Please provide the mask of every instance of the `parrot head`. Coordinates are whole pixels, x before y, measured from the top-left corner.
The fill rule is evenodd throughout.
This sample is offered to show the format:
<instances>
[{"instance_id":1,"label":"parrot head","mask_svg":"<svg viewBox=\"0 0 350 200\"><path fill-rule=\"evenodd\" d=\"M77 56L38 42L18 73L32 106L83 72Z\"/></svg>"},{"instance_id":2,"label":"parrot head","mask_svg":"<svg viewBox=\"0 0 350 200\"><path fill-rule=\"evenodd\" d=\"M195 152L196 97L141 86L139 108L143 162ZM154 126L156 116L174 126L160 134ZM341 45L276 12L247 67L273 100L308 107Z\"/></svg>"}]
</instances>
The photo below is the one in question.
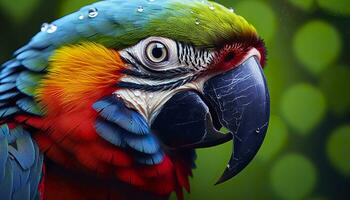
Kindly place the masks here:
<instances>
[{"instance_id":1,"label":"parrot head","mask_svg":"<svg viewBox=\"0 0 350 200\"><path fill-rule=\"evenodd\" d=\"M232 153L224 172L218 183L231 179L247 166L260 148L267 130L269 118L269 94L262 69L266 60L266 53L263 41L258 35L254 27L243 18L231 10L214 2L191 0L170 0L154 1L138 0L134 1L108 0L95 3L50 24L45 24L40 32L25 46L15 53L16 61L23 69L17 81L22 93L26 94L29 104L40 110L40 114L27 109L27 114L18 115L16 119L36 129L34 136L43 152L53 161L68 168L92 171L103 177L115 177L120 181L146 190L165 194L179 187L188 188L188 178L194 165L196 148L210 147L233 141L234 145ZM219 131L224 126L230 132L226 134Z\"/></svg>"}]
</instances>

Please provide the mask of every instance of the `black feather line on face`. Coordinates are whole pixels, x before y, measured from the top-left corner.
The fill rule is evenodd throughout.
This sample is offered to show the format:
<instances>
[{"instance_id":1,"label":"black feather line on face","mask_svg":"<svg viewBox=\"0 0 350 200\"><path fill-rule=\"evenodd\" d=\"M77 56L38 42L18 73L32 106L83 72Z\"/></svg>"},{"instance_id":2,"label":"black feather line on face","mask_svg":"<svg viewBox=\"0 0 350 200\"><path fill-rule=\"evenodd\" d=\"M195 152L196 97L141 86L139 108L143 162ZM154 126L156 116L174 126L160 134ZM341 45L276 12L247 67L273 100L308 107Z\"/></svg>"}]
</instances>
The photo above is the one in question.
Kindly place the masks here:
<instances>
[{"instance_id":1,"label":"black feather line on face","mask_svg":"<svg viewBox=\"0 0 350 200\"><path fill-rule=\"evenodd\" d=\"M165 80L172 79L178 76L183 76L189 73L187 71L175 70L174 69L174 73L166 73L159 76L150 74L148 73L143 73L139 71L129 70L131 69L127 69L120 72L126 75L138 78L151 80L156 81L160 81Z\"/></svg>"},{"instance_id":2,"label":"black feather line on face","mask_svg":"<svg viewBox=\"0 0 350 200\"><path fill-rule=\"evenodd\" d=\"M195 75L194 77L190 77L185 79L181 79L176 81L164 84L154 85L141 84L126 82L121 82L117 83L117 87L129 89L139 90L151 92L161 91L172 90L172 89L177 88L190 82L196 79L197 78Z\"/></svg>"}]
</instances>

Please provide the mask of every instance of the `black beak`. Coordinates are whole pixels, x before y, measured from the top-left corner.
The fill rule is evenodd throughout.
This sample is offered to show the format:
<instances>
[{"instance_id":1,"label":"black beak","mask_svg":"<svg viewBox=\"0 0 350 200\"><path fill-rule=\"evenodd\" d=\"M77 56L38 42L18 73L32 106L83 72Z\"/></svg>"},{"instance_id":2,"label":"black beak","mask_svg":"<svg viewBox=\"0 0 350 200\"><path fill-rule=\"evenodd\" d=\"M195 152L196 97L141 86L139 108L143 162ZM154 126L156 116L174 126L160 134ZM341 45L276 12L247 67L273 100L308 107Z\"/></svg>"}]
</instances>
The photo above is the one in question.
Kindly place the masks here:
<instances>
[{"instance_id":1,"label":"black beak","mask_svg":"<svg viewBox=\"0 0 350 200\"><path fill-rule=\"evenodd\" d=\"M164 106L152 123L152 127L162 142L168 147L173 149L196 148L200 148L213 146L221 144L233 139L234 146L231 158L224 173L217 183L218 184L226 181L235 176L247 166L257 153L264 139L268 127L270 108L270 100L265 78L261 67L258 60L254 57L250 57L244 63L232 70L209 79L204 85L203 91L205 95L200 95L196 92L192 91L186 91L178 93L171 98ZM218 131L215 127L220 128L217 123L231 130L229 134L224 134Z\"/></svg>"},{"instance_id":2,"label":"black beak","mask_svg":"<svg viewBox=\"0 0 350 200\"><path fill-rule=\"evenodd\" d=\"M268 127L270 108L270 100L265 78L258 61L255 57L251 57L240 66L233 70L213 78L206 83L204 87L204 93L209 99L217 113L221 124L232 132L234 137L234 149L230 160L224 173L217 183L221 183L235 176L247 166L256 154L263 142Z\"/></svg>"}]
</instances>

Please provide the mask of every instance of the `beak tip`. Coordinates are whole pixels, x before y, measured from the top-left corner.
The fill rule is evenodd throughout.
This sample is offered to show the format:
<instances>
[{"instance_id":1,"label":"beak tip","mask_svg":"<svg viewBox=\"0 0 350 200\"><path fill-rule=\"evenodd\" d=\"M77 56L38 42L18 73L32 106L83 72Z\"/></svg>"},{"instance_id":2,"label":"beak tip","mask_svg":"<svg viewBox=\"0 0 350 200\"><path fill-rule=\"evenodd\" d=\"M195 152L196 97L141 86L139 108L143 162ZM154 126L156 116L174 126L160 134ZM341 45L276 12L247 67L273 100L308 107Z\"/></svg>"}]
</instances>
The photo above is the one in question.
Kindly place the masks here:
<instances>
[{"instance_id":1,"label":"beak tip","mask_svg":"<svg viewBox=\"0 0 350 200\"><path fill-rule=\"evenodd\" d=\"M226 169L225 170L225 171L219 179L215 184L215 185L219 185L229 180L235 176L236 174L237 176L237 173L233 173L232 175L232 171L229 167L228 165Z\"/></svg>"},{"instance_id":2,"label":"beak tip","mask_svg":"<svg viewBox=\"0 0 350 200\"><path fill-rule=\"evenodd\" d=\"M227 181L227 180L222 177L214 184L216 186L221 184Z\"/></svg>"}]
</instances>

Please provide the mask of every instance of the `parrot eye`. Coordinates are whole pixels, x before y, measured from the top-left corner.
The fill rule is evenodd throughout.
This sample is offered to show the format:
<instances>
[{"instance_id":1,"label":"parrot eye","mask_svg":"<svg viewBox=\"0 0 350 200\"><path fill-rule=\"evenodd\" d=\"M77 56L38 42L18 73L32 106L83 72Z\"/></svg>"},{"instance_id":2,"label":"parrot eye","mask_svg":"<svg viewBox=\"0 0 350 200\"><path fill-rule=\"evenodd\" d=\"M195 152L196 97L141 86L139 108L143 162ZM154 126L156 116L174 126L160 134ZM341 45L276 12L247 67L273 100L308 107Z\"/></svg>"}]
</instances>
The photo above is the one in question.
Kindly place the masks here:
<instances>
[{"instance_id":1,"label":"parrot eye","mask_svg":"<svg viewBox=\"0 0 350 200\"><path fill-rule=\"evenodd\" d=\"M136 45L121 51L121 55L131 61L133 65L141 67L149 71L155 72L156 71L165 71L169 70L176 69L180 66L179 59L177 51L178 47L176 42L170 39L159 37L150 37L141 41Z\"/></svg>"},{"instance_id":2,"label":"parrot eye","mask_svg":"<svg viewBox=\"0 0 350 200\"><path fill-rule=\"evenodd\" d=\"M169 57L168 54L168 50L166 46L162 43L158 42L151 42L146 48L146 54L148 59L152 62L156 63L160 63L166 61L168 61Z\"/></svg>"}]
</instances>

